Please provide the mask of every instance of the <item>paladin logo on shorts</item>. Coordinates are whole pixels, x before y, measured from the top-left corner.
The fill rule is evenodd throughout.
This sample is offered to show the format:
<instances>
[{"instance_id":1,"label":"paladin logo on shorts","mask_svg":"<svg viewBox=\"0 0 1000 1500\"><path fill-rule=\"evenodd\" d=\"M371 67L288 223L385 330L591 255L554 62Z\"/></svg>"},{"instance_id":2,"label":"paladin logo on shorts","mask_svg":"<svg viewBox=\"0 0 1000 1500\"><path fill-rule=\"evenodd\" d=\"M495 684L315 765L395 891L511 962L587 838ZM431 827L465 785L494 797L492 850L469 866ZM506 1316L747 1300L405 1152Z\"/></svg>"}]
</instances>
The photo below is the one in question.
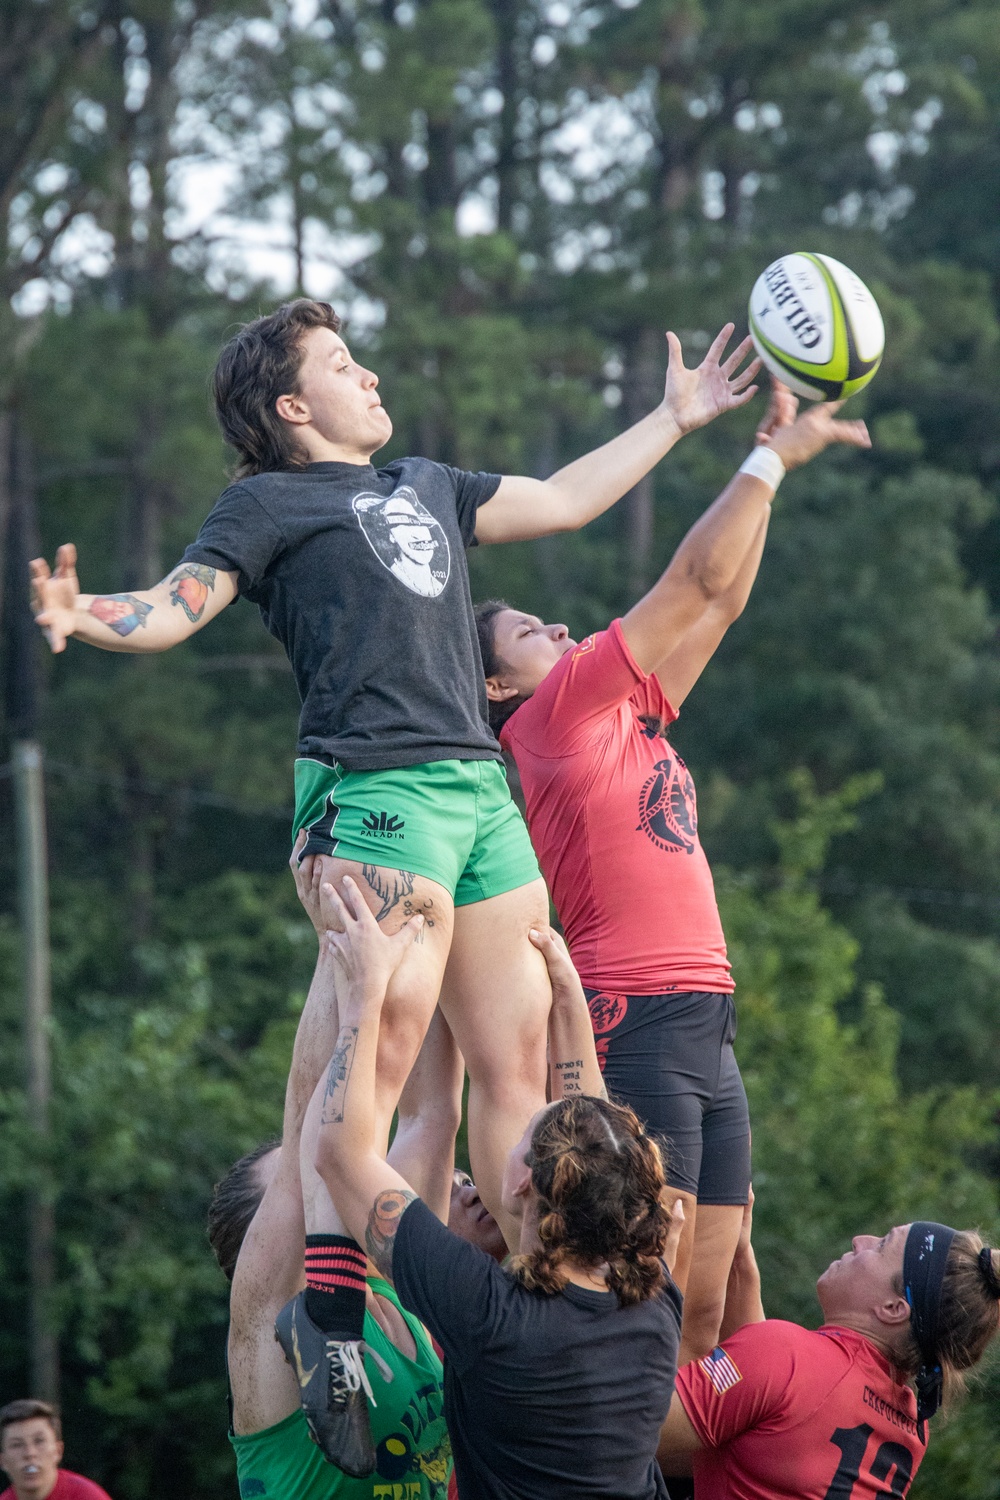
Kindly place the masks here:
<instances>
[{"instance_id":1,"label":"paladin logo on shorts","mask_svg":"<svg viewBox=\"0 0 1000 1500\"><path fill-rule=\"evenodd\" d=\"M450 548L442 526L420 501L412 486L401 486L388 497L361 493L352 500L353 508L365 537L383 565L412 592L425 597L436 597L443 591L450 575Z\"/></svg>"},{"instance_id":2,"label":"paladin logo on shorts","mask_svg":"<svg viewBox=\"0 0 1000 1500\"><path fill-rule=\"evenodd\" d=\"M391 815L384 811L370 811L362 820L366 836L393 839L400 839L405 838L402 830L405 826L405 820L397 815Z\"/></svg>"}]
</instances>

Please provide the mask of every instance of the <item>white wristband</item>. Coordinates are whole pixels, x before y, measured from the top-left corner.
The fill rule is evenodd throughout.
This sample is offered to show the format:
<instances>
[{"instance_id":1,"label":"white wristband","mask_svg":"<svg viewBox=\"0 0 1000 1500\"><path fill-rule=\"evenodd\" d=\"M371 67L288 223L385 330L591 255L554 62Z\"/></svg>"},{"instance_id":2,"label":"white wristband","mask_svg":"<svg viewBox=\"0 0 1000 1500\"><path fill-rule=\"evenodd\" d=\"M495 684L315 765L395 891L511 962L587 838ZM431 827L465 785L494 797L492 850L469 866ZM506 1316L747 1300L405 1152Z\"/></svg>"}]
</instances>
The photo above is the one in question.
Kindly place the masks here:
<instances>
[{"instance_id":1,"label":"white wristband","mask_svg":"<svg viewBox=\"0 0 1000 1500\"><path fill-rule=\"evenodd\" d=\"M786 473L785 466L777 453L765 444L754 448L750 454L740 467L739 472L751 475L765 482L776 492Z\"/></svg>"}]
</instances>

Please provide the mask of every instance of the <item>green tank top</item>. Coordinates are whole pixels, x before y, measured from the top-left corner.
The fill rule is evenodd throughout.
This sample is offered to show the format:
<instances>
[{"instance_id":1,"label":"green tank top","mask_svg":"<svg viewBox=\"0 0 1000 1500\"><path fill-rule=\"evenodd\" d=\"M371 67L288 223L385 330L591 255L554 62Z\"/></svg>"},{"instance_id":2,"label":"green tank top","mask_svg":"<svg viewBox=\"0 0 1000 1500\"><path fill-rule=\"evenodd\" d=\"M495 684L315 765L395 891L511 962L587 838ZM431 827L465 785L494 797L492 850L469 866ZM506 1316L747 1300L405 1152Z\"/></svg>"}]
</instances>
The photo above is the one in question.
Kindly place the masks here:
<instances>
[{"instance_id":1,"label":"green tank top","mask_svg":"<svg viewBox=\"0 0 1000 1500\"><path fill-rule=\"evenodd\" d=\"M364 1479L352 1479L328 1464L311 1438L301 1409L274 1425L252 1435L229 1435L236 1455L240 1500L357 1500L445 1500L452 1466L450 1444L443 1414L442 1366L421 1323L402 1308L391 1286L380 1278L368 1277L368 1286L399 1309L416 1342L416 1360L407 1359L390 1341L375 1318L366 1311L363 1338L388 1363L395 1379L386 1385L373 1361L366 1364L377 1406L369 1407L376 1454L376 1472Z\"/></svg>"}]
</instances>

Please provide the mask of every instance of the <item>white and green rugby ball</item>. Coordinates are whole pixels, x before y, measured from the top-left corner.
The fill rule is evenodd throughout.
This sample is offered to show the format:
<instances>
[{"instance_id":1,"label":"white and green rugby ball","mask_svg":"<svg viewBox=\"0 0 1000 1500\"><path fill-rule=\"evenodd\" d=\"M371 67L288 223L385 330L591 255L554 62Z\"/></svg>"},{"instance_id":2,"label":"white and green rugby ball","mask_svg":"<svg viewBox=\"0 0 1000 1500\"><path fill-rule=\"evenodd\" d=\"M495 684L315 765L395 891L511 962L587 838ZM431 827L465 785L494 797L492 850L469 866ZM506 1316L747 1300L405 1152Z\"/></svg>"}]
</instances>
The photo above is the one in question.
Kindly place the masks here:
<instances>
[{"instance_id":1,"label":"white and green rugby ball","mask_svg":"<svg viewBox=\"0 0 1000 1500\"><path fill-rule=\"evenodd\" d=\"M828 401L844 399L863 388L875 375L884 350L884 325L877 303L865 284L843 263L823 254L796 252L782 256L767 267L755 283L749 303L749 330L758 354L770 372L800 396Z\"/></svg>"}]
</instances>

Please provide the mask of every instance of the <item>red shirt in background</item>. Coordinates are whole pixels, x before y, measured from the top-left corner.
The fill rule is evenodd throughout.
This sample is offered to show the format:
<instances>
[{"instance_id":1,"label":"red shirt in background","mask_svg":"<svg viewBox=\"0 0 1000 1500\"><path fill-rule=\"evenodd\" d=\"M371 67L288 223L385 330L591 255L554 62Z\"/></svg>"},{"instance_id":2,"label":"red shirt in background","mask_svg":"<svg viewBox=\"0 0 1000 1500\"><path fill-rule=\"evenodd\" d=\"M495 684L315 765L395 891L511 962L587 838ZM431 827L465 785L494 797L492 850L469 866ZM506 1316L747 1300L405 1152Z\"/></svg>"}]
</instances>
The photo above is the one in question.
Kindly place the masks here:
<instances>
[{"instance_id":1,"label":"red shirt in background","mask_svg":"<svg viewBox=\"0 0 1000 1500\"><path fill-rule=\"evenodd\" d=\"M111 1500L106 1491L95 1483L84 1477L60 1467L55 1485L47 1500ZM13 1487L9 1487L0 1494L0 1500L16 1500L16 1493Z\"/></svg>"},{"instance_id":2,"label":"red shirt in background","mask_svg":"<svg viewBox=\"0 0 1000 1500\"><path fill-rule=\"evenodd\" d=\"M830 1325L814 1332L777 1319L746 1325L703 1359L686 1365L677 1374L676 1392L705 1450L693 1457L697 1500L864 1500L875 1495L904 1497L926 1451L917 1431L915 1395L871 1342L855 1332Z\"/></svg>"},{"instance_id":3,"label":"red shirt in background","mask_svg":"<svg viewBox=\"0 0 1000 1500\"><path fill-rule=\"evenodd\" d=\"M733 987L711 873L698 837L694 786L685 765L661 733L677 716L654 676L646 676L635 662L618 621L566 653L501 731L501 745L514 756L523 786L530 836L562 922L573 959L585 986L634 994L657 994L673 990L731 992Z\"/></svg>"}]
</instances>

